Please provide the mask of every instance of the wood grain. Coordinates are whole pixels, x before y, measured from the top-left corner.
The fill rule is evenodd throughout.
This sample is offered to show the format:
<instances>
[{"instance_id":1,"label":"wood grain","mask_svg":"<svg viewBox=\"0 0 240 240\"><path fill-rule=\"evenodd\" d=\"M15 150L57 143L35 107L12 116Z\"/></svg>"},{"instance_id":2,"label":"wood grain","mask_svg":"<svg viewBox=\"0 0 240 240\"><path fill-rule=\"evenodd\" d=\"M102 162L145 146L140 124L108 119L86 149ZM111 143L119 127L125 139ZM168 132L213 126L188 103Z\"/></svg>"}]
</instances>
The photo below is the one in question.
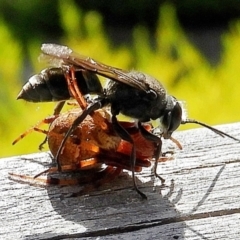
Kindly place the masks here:
<instances>
[{"instance_id":1,"label":"wood grain","mask_svg":"<svg viewBox=\"0 0 240 240\"><path fill-rule=\"evenodd\" d=\"M174 160L159 164L158 173L167 180L165 186L161 186L160 182L153 177L151 168L145 168L142 173L137 175L139 188L148 196L148 200L142 200L138 194L132 190L132 184L131 173L125 171L122 175L112 182L103 186L99 189L91 192L87 195L75 198L64 197L69 193L78 191L81 186L63 187L53 186L43 187L20 183L9 179L8 173L11 172L29 175L34 175L47 168L51 160L48 153L37 153L29 155L0 159L0 239L93 239L221 239L240 239L240 143L227 138L223 138L206 129L201 128L192 130L183 131L174 133L174 137L178 139L183 145L183 150L178 150L170 142L164 142L164 151L174 147ZM240 139L240 123L218 126L218 128Z\"/></svg>"}]
</instances>

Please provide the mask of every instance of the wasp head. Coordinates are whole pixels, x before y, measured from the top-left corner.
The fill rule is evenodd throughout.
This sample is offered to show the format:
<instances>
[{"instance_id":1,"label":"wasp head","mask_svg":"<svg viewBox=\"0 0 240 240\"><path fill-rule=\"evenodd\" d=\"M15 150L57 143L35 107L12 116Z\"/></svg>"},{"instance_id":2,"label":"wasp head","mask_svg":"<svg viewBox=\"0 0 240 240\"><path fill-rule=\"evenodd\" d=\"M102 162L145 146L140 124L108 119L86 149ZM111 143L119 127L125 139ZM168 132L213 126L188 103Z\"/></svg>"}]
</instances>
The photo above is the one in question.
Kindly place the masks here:
<instances>
[{"instance_id":1,"label":"wasp head","mask_svg":"<svg viewBox=\"0 0 240 240\"><path fill-rule=\"evenodd\" d=\"M182 121L182 108L181 104L177 101L177 99L172 96L168 95L170 96L167 96L167 103L166 108L164 112L162 118L161 116L160 121L162 129L162 134L164 138L165 139L169 139L174 131L178 128Z\"/></svg>"}]
</instances>

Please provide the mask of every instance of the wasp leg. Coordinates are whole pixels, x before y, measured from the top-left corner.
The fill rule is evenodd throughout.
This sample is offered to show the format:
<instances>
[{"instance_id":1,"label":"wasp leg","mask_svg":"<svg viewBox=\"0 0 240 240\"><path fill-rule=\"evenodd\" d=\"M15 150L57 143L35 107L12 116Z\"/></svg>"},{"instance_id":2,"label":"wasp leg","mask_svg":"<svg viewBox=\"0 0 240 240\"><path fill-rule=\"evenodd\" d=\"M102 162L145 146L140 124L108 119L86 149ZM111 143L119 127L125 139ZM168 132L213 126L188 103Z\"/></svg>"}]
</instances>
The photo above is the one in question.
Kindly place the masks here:
<instances>
[{"instance_id":1,"label":"wasp leg","mask_svg":"<svg viewBox=\"0 0 240 240\"><path fill-rule=\"evenodd\" d=\"M154 156L155 161L154 162L154 173L155 177L159 178L160 179L162 184L164 184L165 180L165 179L160 176L157 172L157 168L159 159L162 157L162 151L161 153L162 145L162 139L157 136L149 132L142 126L141 122L138 122L138 126L143 137L150 141L154 142L158 145L157 146Z\"/></svg>"},{"instance_id":2,"label":"wasp leg","mask_svg":"<svg viewBox=\"0 0 240 240\"><path fill-rule=\"evenodd\" d=\"M68 130L64 137L64 138L61 143L58 149L57 153L55 157L58 168L58 169L61 173L61 166L59 160L59 156L61 153L64 146L66 142L66 141L71 134L77 127L87 116L88 115L94 111L101 108L102 106L102 105L101 101L97 101L92 104L88 105L86 109L84 109L82 113L75 119L72 125Z\"/></svg>"},{"instance_id":3,"label":"wasp leg","mask_svg":"<svg viewBox=\"0 0 240 240\"><path fill-rule=\"evenodd\" d=\"M165 162L171 160L173 160L174 159L172 155L175 153L172 151L167 151L163 153L162 153L160 158L159 158L158 162ZM176 139L172 137L168 138L174 143L175 143L180 150L182 150L182 146L180 142ZM172 156L167 156L169 154Z\"/></svg>"},{"instance_id":4,"label":"wasp leg","mask_svg":"<svg viewBox=\"0 0 240 240\"><path fill-rule=\"evenodd\" d=\"M133 182L134 188L137 192L143 199L147 199L147 196L142 192L138 189L136 182L135 175L135 171L134 171L136 163L136 147L134 142L132 138L128 132L119 124L117 119L115 115L113 115L112 118L112 122L114 129L122 139L132 144L132 149L130 157L131 167Z\"/></svg>"},{"instance_id":5,"label":"wasp leg","mask_svg":"<svg viewBox=\"0 0 240 240\"><path fill-rule=\"evenodd\" d=\"M159 178L161 180L161 184L164 184L165 180L165 179L160 176L157 172L157 170L158 162L162 155L161 149L162 147L162 142L160 142L157 147L157 149L155 153L154 169L154 173L155 177Z\"/></svg>"}]
</instances>

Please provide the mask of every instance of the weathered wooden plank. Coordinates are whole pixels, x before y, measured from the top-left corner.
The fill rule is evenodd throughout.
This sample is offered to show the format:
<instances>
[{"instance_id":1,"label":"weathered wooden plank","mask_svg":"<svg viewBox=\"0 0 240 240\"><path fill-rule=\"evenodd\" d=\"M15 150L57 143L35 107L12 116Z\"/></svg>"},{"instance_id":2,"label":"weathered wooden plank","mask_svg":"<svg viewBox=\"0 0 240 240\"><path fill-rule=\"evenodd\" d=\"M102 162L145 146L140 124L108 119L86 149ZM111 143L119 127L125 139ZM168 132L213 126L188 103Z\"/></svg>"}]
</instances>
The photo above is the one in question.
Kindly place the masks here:
<instances>
[{"instance_id":1,"label":"weathered wooden plank","mask_svg":"<svg viewBox=\"0 0 240 240\"><path fill-rule=\"evenodd\" d=\"M150 168L146 168L138 177L138 184L141 190L149 197L147 201L142 200L132 188L131 173L125 172L116 180L87 195L76 198L64 198L66 193L78 191L80 186L68 187L49 187L43 188L20 183L8 179L8 172L12 172L31 175L38 173L47 167L47 164L51 161L47 153L41 153L4 159L0 160L0 239L48 239L87 238L92 239L98 237L109 239L116 237L120 239L170 239L237 239L240 234L239 226L240 222L240 144L230 139L220 137L206 129L194 129L173 134L182 144L184 148L182 151L175 149L174 160L159 164L158 172L166 179L166 186L160 186L160 182L153 178ZM231 124L218 127L236 137L240 137L240 124Z\"/></svg>"}]
</instances>

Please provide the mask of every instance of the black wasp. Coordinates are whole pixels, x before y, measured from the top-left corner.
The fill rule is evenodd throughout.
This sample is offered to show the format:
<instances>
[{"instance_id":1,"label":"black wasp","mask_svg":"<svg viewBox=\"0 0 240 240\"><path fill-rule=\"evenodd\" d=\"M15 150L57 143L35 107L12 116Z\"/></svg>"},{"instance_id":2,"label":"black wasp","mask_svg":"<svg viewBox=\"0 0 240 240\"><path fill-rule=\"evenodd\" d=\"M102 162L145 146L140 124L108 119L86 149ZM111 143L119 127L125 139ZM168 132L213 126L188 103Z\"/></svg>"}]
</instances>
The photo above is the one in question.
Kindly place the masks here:
<instances>
[{"instance_id":1,"label":"black wasp","mask_svg":"<svg viewBox=\"0 0 240 240\"><path fill-rule=\"evenodd\" d=\"M136 156L134 143L131 137L119 123L116 116L120 113L138 120L138 126L143 136L150 141L156 142L157 148L155 155L155 175L162 179L156 172L157 162L161 154L161 149L162 143L160 137L145 130L142 126L142 122L146 122L151 120L160 119L161 132L160 136L166 139L171 138L172 133L178 128L180 124L195 123L208 128L223 137L226 136L237 141L239 140L219 130L198 121L191 119L183 119L182 114L183 110L181 104L175 97L168 95L165 89L159 81L152 77L144 73L136 71L126 71L103 64L92 59L75 53L69 47L53 44L43 44L41 48L44 57L49 58L54 67L43 70L40 74L35 75L24 85L22 91L18 94L18 99L23 99L34 102L49 101L65 101L75 96L71 96L68 85L66 81L66 75L70 69L74 69L76 84L83 95L93 93L97 95L84 110L81 115L76 118L73 124L66 134L60 146L57 154L55 158L61 172L61 168L58 159L60 153L67 139L73 131L85 118L89 114L96 110L104 107L110 105L112 114L111 119L113 127L122 139L132 143L132 148L131 159L132 169L134 169ZM101 75L109 80L105 88L103 90L97 75ZM138 188L135 181L134 171L132 170L134 186L136 190L142 197L147 198Z\"/></svg>"}]
</instances>

